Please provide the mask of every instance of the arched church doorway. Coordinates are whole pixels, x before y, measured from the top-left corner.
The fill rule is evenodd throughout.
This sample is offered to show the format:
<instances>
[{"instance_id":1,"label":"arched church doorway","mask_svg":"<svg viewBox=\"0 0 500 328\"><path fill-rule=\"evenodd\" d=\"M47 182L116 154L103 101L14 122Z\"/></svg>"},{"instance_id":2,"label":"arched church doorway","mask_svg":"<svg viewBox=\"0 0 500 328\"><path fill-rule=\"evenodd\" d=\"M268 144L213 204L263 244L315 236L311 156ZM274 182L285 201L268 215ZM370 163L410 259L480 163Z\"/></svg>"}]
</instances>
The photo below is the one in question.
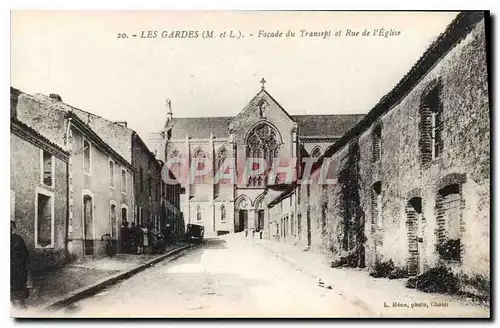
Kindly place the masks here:
<instances>
[{"instance_id":1,"label":"arched church doorway","mask_svg":"<svg viewBox=\"0 0 500 328\"><path fill-rule=\"evenodd\" d=\"M234 230L235 232L239 232L244 231L245 228L249 228L248 225L248 211L250 207L250 201L246 196L242 195L236 202L236 206L235 208L236 212L234 226Z\"/></svg>"},{"instance_id":2,"label":"arched church doorway","mask_svg":"<svg viewBox=\"0 0 500 328\"><path fill-rule=\"evenodd\" d=\"M240 232L244 230L247 227L248 223L248 212L249 211L240 209L239 212L238 219L239 217L237 231L235 232Z\"/></svg>"}]
</instances>

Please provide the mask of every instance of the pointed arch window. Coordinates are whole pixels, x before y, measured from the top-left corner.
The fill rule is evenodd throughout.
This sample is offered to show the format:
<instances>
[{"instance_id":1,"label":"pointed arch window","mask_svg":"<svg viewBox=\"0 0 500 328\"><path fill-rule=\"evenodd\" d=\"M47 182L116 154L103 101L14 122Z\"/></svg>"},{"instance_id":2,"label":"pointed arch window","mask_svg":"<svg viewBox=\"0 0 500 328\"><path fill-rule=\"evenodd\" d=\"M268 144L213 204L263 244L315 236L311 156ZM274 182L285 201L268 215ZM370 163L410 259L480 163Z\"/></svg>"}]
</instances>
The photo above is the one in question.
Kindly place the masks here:
<instances>
[{"instance_id":1,"label":"pointed arch window","mask_svg":"<svg viewBox=\"0 0 500 328\"><path fill-rule=\"evenodd\" d=\"M247 158L256 158L263 159L266 163L267 169L272 167L274 159L279 157L279 153L280 143L277 131L269 125L265 123L261 123L252 129L248 135L246 144L247 150ZM249 178L249 186L258 186L259 180L257 179ZM266 181L265 177L261 177L260 182Z\"/></svg>"},{"instance_id":2,"label":"pointed arch window","mask_svg":"<svg viewBox=\"0 0 500 328\"><path fill-rule=\"evenodd\" d=\"M215 169L214 174L221 174L225 172L219 172L220 168L224 167L224 163L227 158L228 154L227 150L224 146L218 151L217 158L215 165ZM214 178L214 197L218 197L220 192L220 180L217 181L216 182Z\"/></svg>"},{"instance_id":3,"label":"pointed arch window","mask_svg":"<svg viewBox=\"0 0 500 328\"><path fill-rule=\"evenodd\" d=\"M194 157L197 163L197 169L198 171L202 171L205 169L206 161L205 162L206 155L202 149L198 148L199 149L196 149L194 153ZM203 184L206 182L207 174L203 174L205 175L200 175L196 176L195 183L198 184Z\"/></svg>"}]
</instances>

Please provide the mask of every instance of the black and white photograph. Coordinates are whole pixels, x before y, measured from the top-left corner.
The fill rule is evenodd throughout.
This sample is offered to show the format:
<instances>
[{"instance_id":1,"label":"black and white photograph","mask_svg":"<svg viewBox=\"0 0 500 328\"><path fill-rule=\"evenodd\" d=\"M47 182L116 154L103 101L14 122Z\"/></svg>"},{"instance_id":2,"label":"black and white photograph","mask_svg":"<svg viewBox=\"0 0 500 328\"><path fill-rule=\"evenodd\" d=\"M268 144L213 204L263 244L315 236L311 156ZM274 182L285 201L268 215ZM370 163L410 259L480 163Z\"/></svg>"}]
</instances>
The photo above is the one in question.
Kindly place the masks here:
<instances>
[{"instance_id":1,"label":"black and white photograph","mask_svg":"<svg viewBox=\"0 0 500 328\"><path fill-rule=\"evenodd\" d=\"M10 312L12 318L187 318L490 318L491 288L491 116L490 11L100 11L12 10L10 26Z\"/></svg>"}]
</instances>

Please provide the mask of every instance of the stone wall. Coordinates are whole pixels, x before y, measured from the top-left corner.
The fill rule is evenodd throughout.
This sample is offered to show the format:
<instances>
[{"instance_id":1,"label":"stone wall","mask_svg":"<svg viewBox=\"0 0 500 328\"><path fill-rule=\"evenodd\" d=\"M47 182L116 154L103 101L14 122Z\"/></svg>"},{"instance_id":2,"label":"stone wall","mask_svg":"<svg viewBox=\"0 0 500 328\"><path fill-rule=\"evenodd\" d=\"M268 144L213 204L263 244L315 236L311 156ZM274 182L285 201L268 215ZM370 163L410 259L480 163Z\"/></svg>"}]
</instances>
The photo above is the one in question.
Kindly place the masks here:
<instances>
[{"instance_id":1,"label":"stone wall","mask_svg":"<svg viewBox=\"0 0 500 328\"><path fill-rule=\"evenodd\" d=\"M16 223L16 230L24 239L30 253L32 271L41 271L55 268L67 261L66 245L67 229L66 225L67 217L67 162L53 156L54 166L54 187L45 186L41 182L41 148L11 132L10 151L10 183L11 195L14 199L13 217ZM37 194L44 194L52 196L53 208L53 238L51 246L42 247L36 243L35 238L37 202L36 204Z\"/></svg>"},{"instance_id":2,"label":"stone wall","mask_svg":"<svg viewBox=\"0 0 500 328\"><path fill-rule=\"evenodd\" d=\"M412 234L409 227L416 223L408 219L408 202L416 197L422 200L422 215L418 246L419 257L423 264L420 271L443 263L460 273L489 276L489 250L490 128L484 22L480 22L472 31L431 68L425 76L389 111L374 124L365 128L364 132L331 157L333 169L338 178L349 148L354 144L359 144L359 203L365 220L366 258L368 264L391 259L396 266L407 267L410 256L409 245ZM348 218L343 214L342 185L341 181L327 187L327 234L321 234L321 207L324 197L322 188L312 185L310 200L305 196L299 207L302 214L309 205L313 219L312 230L312 246L332 255L342 255L343 226ZM437 217L440 210L439 190L453 184L459 184L462 203L460 210L460 233L461 253L459 261L447 261L442 259L437 250L438 237L445 229ZM419 114L423 96L438 81L442 85L441 96L443 128L442 132L443 148L441 154L435 159L423 161L419 145L421 116ZM382 128L381 160L373 162L373 129L379 124ZM378 181L381 187L381 213L377 217L374 198L374 186ZM305 195L306 187L302 186L300 194Z\"/></svg>"}]
</instances>

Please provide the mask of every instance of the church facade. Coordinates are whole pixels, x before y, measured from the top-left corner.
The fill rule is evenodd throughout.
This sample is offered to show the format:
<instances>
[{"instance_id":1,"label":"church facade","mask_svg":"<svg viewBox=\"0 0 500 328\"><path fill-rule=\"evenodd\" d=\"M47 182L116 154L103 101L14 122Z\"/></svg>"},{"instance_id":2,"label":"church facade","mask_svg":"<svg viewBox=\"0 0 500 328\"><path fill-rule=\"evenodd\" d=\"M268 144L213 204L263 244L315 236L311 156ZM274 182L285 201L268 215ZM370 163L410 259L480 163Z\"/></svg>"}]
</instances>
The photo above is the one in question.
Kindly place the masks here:
<instances>
[{"instance_id":1,"label":"church facade","mask_svg":"<svg viewBox=\"0 0 500 328\"><path fill-rule=\"evenodd\" d=\"M269 193L281 193L268 186L279 185L296 181L302 157L320 157L326 148L341 137L345 132L361 119L364 115L290 115L271 95L265 88L263 79L261 88L249 103L235 117L204 117L182 118L173 117L169 101L167 118L162 131L150 135L150 146L161 160L169 165L180 181L182 186L181 209L185 223L202 224L205 228L205 236L211 236L242 231L246 228L264 231L264 236L269 235L269 214L267 200L272 198Z\"/></svg>"}]
</instances>

